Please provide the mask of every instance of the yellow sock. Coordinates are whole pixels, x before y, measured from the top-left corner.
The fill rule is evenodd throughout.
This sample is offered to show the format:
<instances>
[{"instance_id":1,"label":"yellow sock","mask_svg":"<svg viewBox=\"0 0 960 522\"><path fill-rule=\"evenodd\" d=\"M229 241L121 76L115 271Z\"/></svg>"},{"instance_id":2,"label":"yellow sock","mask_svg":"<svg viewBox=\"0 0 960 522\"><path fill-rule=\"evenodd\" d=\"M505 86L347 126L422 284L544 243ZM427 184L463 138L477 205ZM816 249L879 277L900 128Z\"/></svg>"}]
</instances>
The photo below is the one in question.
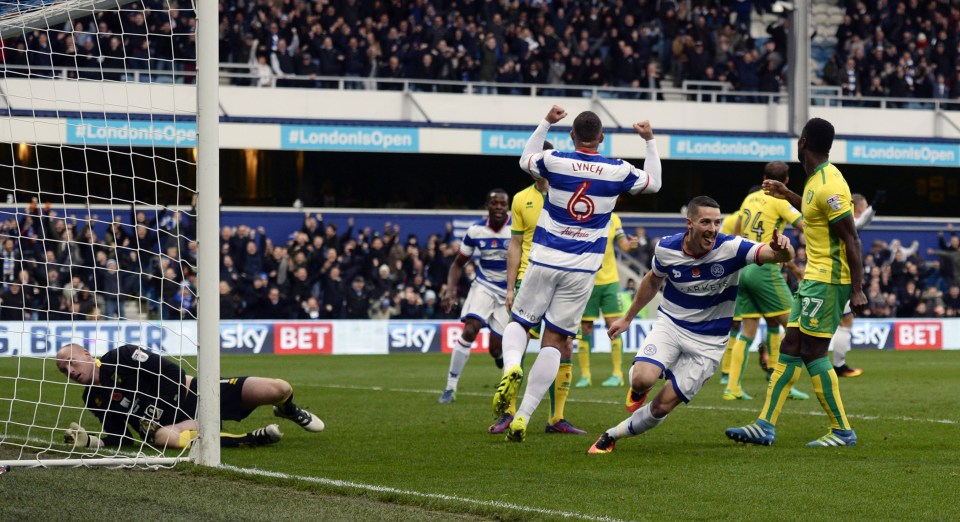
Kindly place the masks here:
<instances>
[{"instance_id":1,"label":"yellow sock","mask_svg":"<svg viewBox=\"0 0 960 522\"><path fill-rule=\"evenodd\" d=\"M728 340L723 357L721 361L721 372L724 374L729 374L730 370L730 360L734 344L736 343L737 335L737 330L731 329Z\"/></svg>"},{"instance_id":2,"label":"yellow sock","mask_svg":"<svg viewBox=\"0 0 960 522\"><path fill-rule=\"evenodd\" d=\"M623 343L622 336L618 336L611 341L612 374L613 375L621 378L623 377L622 368L622 353Z\"/></svg>"},{"instance_id":3,"label":"yellow sock","mask_svg":"<svg viewBox=\"0 0 960 522\"><path fill-rule=\"evenodd\" d=\"M767 333L768 339L767 343L768 351L768 361L779 361L780 348L783 336L779 327L775 329L768 328Z\"/></svg>"},{"instance_id":4,"label":"yellow sock","mask_svg":"<svg viewBox=\"0 0 960 522\"><path fill-rule=\"evenodd\" d=\"M759 418L775 425L791 389L799 377L801 372L802 361L800 357L781 354L776 365L770 379L764 405L761 410Z\"/></svg>"},{"instance_id":5,"label":"yellow sock","mask_svg":"<svg viewBox=\"0 0 960 522\"><path fill-rule=\"evenodd\" d=\"M184 448L189 446L192 441L198 437L198 432L195 430L185 430L180 432L179 439L179 443L178 448Z\"/></svg>"},{"instance_id":6,"label":"yellow sock","mask_svg":"<svg viewBox=\"0 0 960 522\"><path fill-rule=\"evenodd\" d=\"M580 340L578 341L577 354L578 362L581 372L581 376L589 379L591 378L590 357L590 352L592 347L593 335L583 335L582 329L578 336Z\"/></svg>"},{"instance_id":7,"label":"yellow sock","mask_svg":"<svg viewBox=\"0 0 960 522\"><path fill-rule=\"evenodd\" d=\"M808 363L807 368L812 380L814 390L821 404L831 421L831 428L846 430L850 429L850 425L846 415L840 394L838 378L829 359L825 357Z\"/></svg>"},{"instance_id":8,"label":"yellow sock","mask_svg":"<svg viewBox=\"0 0 960 522\"><path fill-rule=\"evenodd\" d=\"M738 336L731 353L729 368L729 379L725 391L731 392L735 394L741 391L741 381L743 370L747 363L749 346L752 342L752 339L745 338L742 334Z\"/></svg>"},{"instance_id":9,"label":"yellow sock","mask_svg":"<svg viewBox=\"0 0 960 522\"><path fill-rule=\"evenodd\" d=\"M566 401L570 391L572 375L572 362L569 360L561 360L561 361L554 385L553 398L553 406L550 419L548 421L549 424L554 424L560 420L564 419L564 410Z\"/></svg>"}]
</instances>

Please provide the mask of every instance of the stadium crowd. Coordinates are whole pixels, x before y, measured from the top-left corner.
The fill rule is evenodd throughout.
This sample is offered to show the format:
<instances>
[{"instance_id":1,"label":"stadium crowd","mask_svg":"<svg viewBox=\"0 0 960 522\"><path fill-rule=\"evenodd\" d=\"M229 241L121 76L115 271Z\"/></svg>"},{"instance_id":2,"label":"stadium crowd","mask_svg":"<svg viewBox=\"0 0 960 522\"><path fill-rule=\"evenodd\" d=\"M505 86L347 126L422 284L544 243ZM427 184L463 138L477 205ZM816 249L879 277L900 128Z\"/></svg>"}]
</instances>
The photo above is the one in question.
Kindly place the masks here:
<instances>
[{"instance_id":1,"label":"stadium crowd","mask_svg":"<svg viewBox=\"0 0 960 522\"><path fill-rule=\"evenodd\" d=\"M263 227L240 226L221 229L220 303L223 319L387 319L457 319L459 308L446 315L439 305L448 271L460 248L451 224L422 241L412 233L403 238L398 224L385 223L382 230L355 229L350 218L344 231L318 214L305 214L302 227L289 233L285 242L274 244ZM89 320L115 317L176 319L196 317L196 246L192 212L136 211L103 220L94 215L86 219L63 218L47 206L35 204L0 223L0 263L3 289L0 295L0 320ZM866 292L870 302L868 317L956 317L960 308L960 236L951 230L941 236L940 249L919 252L916 245L903 246L898 239L874 242L864 257L867 275ZM643 227L636 228L642 246L630 254L640 266L649 266L656 239L648 237ZM475 271L468 263L457 295L466 296ZM801 269L805 260L803 234L794 234ZM636 281L626 280L624 291L635 292ZM796 289L797 278L785 269L790 286ZM926 262L924 253L940 262Z\"/></svg>"},{"instance_id":2,"label":"stadium crowd","mask_svg":"<svg viewBox=\"0 0 960 522\"><path fill-rule=\"evenodd\" d=\"M845 97L883 97L937 99L955 99L960 97L960 72L957 68L960 41L957 37L960 20L960 6L955 2L938 2L870 0L846 0L846 15L836 31L836 51L823 69L823 78L826 84L841 86ZM844 100L844 105L880 106L879 101ZM932 105L905 101L892 105L920 108Z\"/></svg>"},{"instance_id":3,"label":"stadium crowd","mask_svg":"<svg viewBox=\"0 0 960 522\"><path fill-rule=\"evenodd\" d=\"M542 84L547 95L581 96L584 90L548 87L570 85L643 89L642 93L623 93L619 96L660 97L661 80L667 78L678 88L684 80L719 83L699 85L701 89L780 93L786 62L789 25L784 18L768 25L764 37L755 40L750 33L751 11L770 12L774 1L704 0L691 1L616 0L598 1L383 0L257 1L224 0L220 2L220 62L236 64L234 84L264 86L337 87L317 77L347 77L346 88L402 89L400 84L375 79ZM836 51L821 70L825 84L840 86L847 97L960 98L960 73L957 69L959 9L955 2L921 2L917 0L845 0L847 13L836 33ZM0 58L6 65L29 67L33 76L47 76L64 69L69 76L93 79L193 82L196 19L193 10L177 1L145 0L43 31L36 30L5 42ZM413 83L411 89L462 91L462 86ZM481 87L500 94L523 94L530 91L522 87ZM754 101L761 98L731 95L723 100ZM851 100L844 104L874 106L880 102ZM4 67L6 75L28 74L22 69ZM895 102L893 106L926 107L918 103ZM102 72L98 69L126 69L126 73Z\"/></svg>"}]
</instances>

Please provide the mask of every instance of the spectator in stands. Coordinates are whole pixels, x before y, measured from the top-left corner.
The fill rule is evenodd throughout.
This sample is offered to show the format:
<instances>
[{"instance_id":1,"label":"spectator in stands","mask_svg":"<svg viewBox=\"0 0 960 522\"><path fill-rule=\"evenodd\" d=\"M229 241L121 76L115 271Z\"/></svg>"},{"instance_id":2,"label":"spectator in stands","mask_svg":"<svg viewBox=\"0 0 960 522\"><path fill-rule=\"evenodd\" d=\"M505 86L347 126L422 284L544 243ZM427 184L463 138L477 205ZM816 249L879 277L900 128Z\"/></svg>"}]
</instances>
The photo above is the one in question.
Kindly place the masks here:
<instances>
[{"instance_id":1,"label":"spectator in stands","mask_svg":"<svg viewBox=\"0 0 960 522\"><path fill-rule=\"evenodd\" d=\"M353 279L349 290L345 292L346 302L346 319L364 319L369 317L369 310L371 302L371 298L370 293L366 286L363 276L357 274Z\"/></svg>"}]
</instances>

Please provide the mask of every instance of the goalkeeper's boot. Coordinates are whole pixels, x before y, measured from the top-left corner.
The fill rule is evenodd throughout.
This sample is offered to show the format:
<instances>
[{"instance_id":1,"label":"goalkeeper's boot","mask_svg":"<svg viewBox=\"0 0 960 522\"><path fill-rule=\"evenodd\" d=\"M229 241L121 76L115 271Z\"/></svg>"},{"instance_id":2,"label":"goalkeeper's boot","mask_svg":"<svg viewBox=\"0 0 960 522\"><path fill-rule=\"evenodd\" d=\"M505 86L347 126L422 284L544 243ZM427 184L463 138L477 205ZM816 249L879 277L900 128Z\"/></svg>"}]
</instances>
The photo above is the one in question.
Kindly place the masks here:
<instances>
[{"instance_id":1,"label":"goalkeeper's boot","mask_svg":"<svg viewBox=\"0 0 960 522\"><path fill-rule=\"evenodd\" d=\"M789 393L788 398L794 400L808 400L810 397L807 393L801 392L795 388L791 388Z\"/></svg>"},{"instance_id":2,"label":"goalkeeper's boot","mask_svg":"<svg viewBox=\"0 0 960 522\"><path fill-rule=\"evenodd\" d=\"M724 432L728 438L737 442L768 446L774 444L775 434L775 429L773 425L759 418L756 422L743 427L735 428L729 428Z\"/></svg>"},{"instance_id":3,"label":"goalkeeper's boot","mask_svg":"<svg viewBox=\"0 0 960 522\"><path fill-rule=\"evenodd\" d=\"M514 418L511 414L507 413L503 413L494 423L488 427L488 433L493 434L500 434L507 430L507 429Z\"/></svg>"},{"instance_id":4,"label":"goalkeeper's boot","mask_svg":"<svg viewBox=\"0 0 960 522\"><path fill-rule=\"evenodd\" d=\"M727 373L722 373L721 376L719 383L724 385L728 384L729 380L729 374Z\"/></svg>"},{"instance_id":5,"label":"goalkeeper's boot","mask_svg":"<svg viewBox=\"0 0 960 522\"><path fill-rule=\"evenodd\" d=\"M754 398L742 390L742 389L736 392L732 391L726 388L722 396L723 400L751 400Z\"/></svg>"},{"instance_id":6,"label":"goalkeeper's boot","mask_svg":"<svg viewBox=\"0 0 960 522\"><path fill-rule=\"evenodd\" d=\"M649 390L642 393L635 392L631 387L626 395L625 404L626 411L632 413L639 409L643 404L649 392Z\"/></svg>"},{"instance_id":7,"label":"goalkeeper's boot","mask_svg":"<svg viewBox=\"0 0 960 522\"><path fill-rule=\"evenodd\" d=\"M498 417L504 414L517 396L523 376L523 371L520 366L516 365L508 369L503 376L496 389L493 400L494 415Z\"/></svg>"},{"instance_id":8,"label":"goalkeeper's boot","mask_svg":"<svg viewBox=\"0 0 960 522\"><path fill-rule=\"evenodd\" d=\"M813 441L809 442L806 446L811 447L828 447L855 446L858 439L853 429L846 430L832 429L829 433Z\"/></svg>"},{"instance_id":9,"label":"goalkeeper's boot","mask_svg":"<svg viewBox=\"0 0 960 522\"><path fill-rule=\"evenodd\" d=\"M577 388L582 388L589 387L592 385L591 378L586 376L580 378L574 386Z\"/></svg>"},{"instance_id":10,"label":"goalkeeper's boot","mask_svg":"<svg viewBox=\"0 0 960 522\"><path fill-rule=\"evenodd\" d=\"M852 368L845 364L841 366L834 366L834 369L838 377L857 377L863 374L863 370L860 368Z\"/></svg>"},{"instance_id":11,"label":"goalkeeper's boot","mask_svg":"<svg viewBox=\"0 0 960 522\"><path fill-rule=\"evenodd\" d=\"M601 387L619 387L624 385L623 376L613 375L611 377L601 383Z\"/></svg>"},{"instance_id":12,"label":"goalkeeper's boot","mask_svg":"<svg viewBox=\"0 0 960 522\"><path fill-rule=\"evenodd\" d=\"M517 416L510 424L506 432L505 441L522 442L525 440L526 430L526 419L521 416Z\"/></svg>"},{"instance_id":13,"label":"goalkeeper's boot","mask_svg":"<svg viewBox=\"0 0 960 522\"><path fill-rule=\"evenodd\" d=\"M455 391L451 389L446 389L443 393L439 399L438 398L438 403L443 404L449 404L455 402L456 398Z\"/></svg>"},{"instance_id":14,"label":"goalkeeper's boot","mask_svg":"<svg viewBox=\"0 0 960 522\"><path fill-rule=\"evenodd\" d=\"M299 407L295 407L295 411L291 414L287 414L281 411L280 407L274 406L273 412L276 417L284 418L294 422L306 430L312 432L319 432L323 431L325 426L322 420L310 412Z\"/></svg>"},{"instance_id":15,"label":"goalkeeper's boot","mask_svg":"<svg viewBox=\"0 0 960 522\"><path fill-rule=\"evenodd\" d=\"M279 442L282 439L283 435L277 424L270 424L266 426L250 432L253 441L252 446L259 446L271 444Z\"/></svg>"},{"instance_id":16,"label":"goalkeeper's boot","mask_svg":"<svg viewBox=\"0 0 960 522\"><path fill-rule=\"evenodd\" d=\"M616 440L610 437L605 431L592 446L588 449L587 454L598 454L609 453L613 451L615 447Z\"/></svg>"},{"instance_id":17,"label":"goalkeeper's boot","mask_svg":"<svg viewBox=\"0 0 960 522\"><path fill-rule=\"evenodd\" d=\"M574 426L564 419L562 419L553 424L547 424L545 428L545 433L565 434L582 435L587 433L587 432Z\"/></svg>"}]
</instances>

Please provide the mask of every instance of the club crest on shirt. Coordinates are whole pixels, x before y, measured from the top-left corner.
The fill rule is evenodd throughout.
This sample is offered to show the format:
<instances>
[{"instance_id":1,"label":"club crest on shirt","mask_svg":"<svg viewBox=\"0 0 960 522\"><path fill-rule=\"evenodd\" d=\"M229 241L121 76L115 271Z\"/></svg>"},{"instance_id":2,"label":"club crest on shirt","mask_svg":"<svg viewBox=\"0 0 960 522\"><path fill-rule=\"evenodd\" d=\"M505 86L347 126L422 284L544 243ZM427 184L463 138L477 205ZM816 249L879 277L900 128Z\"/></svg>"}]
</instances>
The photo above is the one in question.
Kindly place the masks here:
<instances>
[{"instance_id":1,"label":"club crest on shirt","mask_svg":"<svg viewBox=\"0 0 960 522\"><path fill-rule=\"evenodd\" d=\"M653 344L647 344L643 349L643 353L648 356L651 356L657 353L657 347Z\"/></svg>"},{"instance_id":2,"label":"club crest on shirt","mask_svg":"<svg viewBox=\"0 0 960 522\"><path fill-rule=\"evenodd\" d=\"M842 206L842 202L839 194L835 194L827 199L827 202L831 209L835 210L839 210Z\"/></svg>"},{"instance_id":3,"label":"club crest on shirt","mask_svg":"<svg viewBox=\"0 0 960 522\"><path fill-rule=\"evenodd\" d=\"M718 264L713 264L710 269L711 273L714 277L719 277L723 276L724 272L724 269L722 265Z\"/></svg>"},{"instance_id":4,"label":"club crest on shirt","mask_svg":"<svg viewBox=\"0 0 960 522\"><path fill-rule=\"evenodd\" d=\"M809 204L810 202L811 204L814 194L812 190L808 190L806 194L805 202Z\"/></svg>"}]
</instances>

